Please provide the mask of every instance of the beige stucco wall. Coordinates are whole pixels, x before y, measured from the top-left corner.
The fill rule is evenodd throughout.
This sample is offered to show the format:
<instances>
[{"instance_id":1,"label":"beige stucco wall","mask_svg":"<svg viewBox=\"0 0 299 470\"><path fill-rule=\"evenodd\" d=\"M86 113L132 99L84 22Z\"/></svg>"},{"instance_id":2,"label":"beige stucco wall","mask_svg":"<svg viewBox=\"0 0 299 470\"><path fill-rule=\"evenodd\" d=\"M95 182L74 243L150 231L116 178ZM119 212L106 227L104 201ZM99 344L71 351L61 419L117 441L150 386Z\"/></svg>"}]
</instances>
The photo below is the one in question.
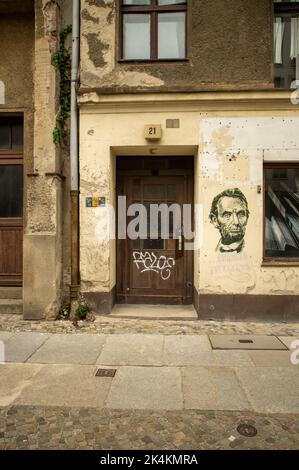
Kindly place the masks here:
<instances>
[{"instance_id":1,"label":"beige stucco wall","mask_svg":"<svg viewBox=\"0 0 299 470\"><path fill-rule=\"evenodd\" d=\"M262 267L263 245L263 193L258 193L258 186L263 186L263 161L299 161L299 117L297 108L286 105L284 110L278 110L279 106L273 103L267 108L262 104L257 105L258 111L251 110L252 105L235 105L235 110L223 106L223 111L211 110L211 103L201 104L198 111L186 103L175 105L175 99L170 98L172 105L166 103L130 104L89 104L81 106L80 151L81 199L81 274L83 290L91 292L107 292L115 286L115 242L98 238L99 230L108 219L104 208L85 208L85 197L104 196L113 206L115 199L115 161L117 155L148 155L153 147L157 155L190 154L195 155L195 203L202 204L204 209L203 246L194 253L195 266L194 285L200 293L283 294L299 293L299 267ZM250 215L245 238L246 244L242 254L218 255L215 250L219 240L219 233L210 222L209 215L213 198L225 188L240 188L248 200ZM159 143L147 143L143 135L144 125L151 123L162 124L163 136ZM166 129L166 119L180 119L180 129Z\"/></svg>"},{"instance_id":2,"label":"beige stucco wall","mask_svg":"<svg viewBox=\"0 0 299 470\"><path fill-rule=\"evenodd\" d=\"M228 116L204 118L200 124L200 144L202 148L200 171L200 198L204 206L204 241L200 259L199 285L201 293L272 294L293 294L299 292L299 267L262 267L263 255L263 191L259 194L258 187L263 185L263 161L299 161L299 117L285 115L282 117L265 114L257 116L252 113L245 116L239 113L238 117ZM247 198L250 214L245 237L245 247L242 253L221 254L215 251L219 238L219 233L210 222L209 213L213 198L227 188L239 188Z\"/></svg>"},{"instance_id":3,"label":"beige stucco wall","mask_svg":"<svg viewBox=\"0 0 299 470\"><path fill-rule=\"evenodd\" d=\"M86 208L85 199L92 196L107 197L107 204L115 205L115 191L116 179L115 168L116 156L125 154L148 155L151 148L157 145L147 145L142 133L146 123L164 123L164 130L163 137L158 147L162 146L161 151L166 155L195 153L197 129L196 112L187 117L182 113L138 113L134 115L130 113L100 114L94 108L82 111L80 119L80 233L81 285L83 291L98 292L106 292L114 288L116 267L115 254L115 240L102 239L98 236L100 228L105 228L108 217L108 208ZM182 124L181 129L165 129L165 120L172 117L180 119Z\"/></svg>"},{"instance_id":4,"label":"beige stucco wall","mask_svg":"<svg viewBox=\"0 0 299 470\"><path fill-rule=\"evenodd\" d=\"M68 177L68 145L64 143L60 146L56 146L53 141L53 130L56 124L56 118L59 107L59 74L52 64L52 56L57 50L59 46L59 34L65 23L70 21L69 7L64 11L65 2L49 2L45 0L35 0L35 19L34 64L34 93L33 97L35 106L34 117L34 145L30 168L26 175L27 199L27 221L24 232L23 308L25 319L35 319L55 317L60 309L66 284L69 279L70 265L69 244L69 196L68 185L64 185L64 176Z\"/></svg>"}]
</instances>

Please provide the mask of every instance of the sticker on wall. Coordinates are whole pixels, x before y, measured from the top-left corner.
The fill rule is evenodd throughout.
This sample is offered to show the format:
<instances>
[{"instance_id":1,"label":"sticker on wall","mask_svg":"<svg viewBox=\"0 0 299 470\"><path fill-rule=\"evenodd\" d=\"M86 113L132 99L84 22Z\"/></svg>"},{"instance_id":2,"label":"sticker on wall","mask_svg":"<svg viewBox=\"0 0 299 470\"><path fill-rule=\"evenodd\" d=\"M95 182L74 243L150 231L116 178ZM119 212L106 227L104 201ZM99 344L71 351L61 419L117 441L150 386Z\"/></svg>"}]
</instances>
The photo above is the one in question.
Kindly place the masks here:
<instances>
[{"instance_id":1,"label":"sticker on wall","mask_svg":"<svg viewBox=\"0 0 299 470\"><path fill-rule=\"evenodd\" d=\"M240 253L243 251L245 244L246 227L248 222L250 212L249 211L247 199L240 189L235 188L233 189L228 189L217 195L213 200L210 213L210 220L216 229L218 229L221 237L216 249L217 252L222 253Z\"/></svg>"},{"instance_id":2,"label":"sticker on wall","mask_svg":"<svg viewBox=\"0 0 299 470\"><path fill-rule=\"evenodd\" d=\"M86 200L86 207L92 207L92 197L87 197Z\"/></svg>"},{"instance_id":3,"label":"sticker on wall","mask_svg":"<svg viewBox=\"0 0 299 470\"><path fill-rule=\"evenodd\" d=\"M106 207L106 198L104 197L87 197L86 200L86 207L93 208L102 207Z\"/></svg>"},{"instance_id":4,"label":"sticker on wall","mask_svg":"<svg viewBox=\"0 0 299 470\"><path fill-rule=\"evenodd\" d=\"M172 271L175 265L175 260L172 258L167 258L164 256L157 257L154 253L144 252L146 253L138 252L133 252L134 263L139 271L140 269L142 273L151 271L161 275L162 280L166 281L171 277Z\"/></svg>"}]
</instances>

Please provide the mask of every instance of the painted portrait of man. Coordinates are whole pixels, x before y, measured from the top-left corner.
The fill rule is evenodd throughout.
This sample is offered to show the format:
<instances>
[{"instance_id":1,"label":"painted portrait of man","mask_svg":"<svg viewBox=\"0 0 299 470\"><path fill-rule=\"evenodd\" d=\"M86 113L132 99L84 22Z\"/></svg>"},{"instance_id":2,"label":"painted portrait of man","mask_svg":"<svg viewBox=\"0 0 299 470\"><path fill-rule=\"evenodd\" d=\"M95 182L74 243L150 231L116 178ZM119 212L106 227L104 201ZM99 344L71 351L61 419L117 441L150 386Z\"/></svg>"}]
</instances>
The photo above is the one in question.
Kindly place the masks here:
<instances>
[{"instance_id":1,"label":"painted portrait of man","mask_svg":"<svg viewBox=\"0 0 299 470\"><path fill-rule=\"evenodd\" d=\"M248 202L244 194L237 188L233 189L228 189L217 195L213 200L210 213L210 222L220 231L221 238L217 246L216 251L223 253L241 253L245 245L245 239L246 227L248 222L249 216Z\"/></svg>"}]
</instances>

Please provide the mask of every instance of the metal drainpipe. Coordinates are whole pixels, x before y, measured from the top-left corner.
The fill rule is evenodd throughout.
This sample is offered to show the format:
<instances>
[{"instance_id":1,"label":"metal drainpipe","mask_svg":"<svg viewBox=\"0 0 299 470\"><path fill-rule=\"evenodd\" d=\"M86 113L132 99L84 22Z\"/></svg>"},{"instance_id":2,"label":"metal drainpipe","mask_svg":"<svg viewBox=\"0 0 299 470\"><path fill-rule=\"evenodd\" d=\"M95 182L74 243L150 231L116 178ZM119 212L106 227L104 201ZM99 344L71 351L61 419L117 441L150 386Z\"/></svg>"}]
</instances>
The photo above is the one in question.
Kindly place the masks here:
<instances>
[{"instance_id":1,"label":"metal drainpipe","mask_svg":"<svg viewBox=\"0 0 299 470\"><path fill-rule=\"evenodd\" d=\"M71 280L70 293L72 299L77 298L80 286L79 263L79 144L79 140L77 96L77 89L79 66L80 34L80 0L73 0L73 13L72 36L72 59L71 82L71 124L70 147L70 185L71 207Z\"/></svg>"}]
</instances>

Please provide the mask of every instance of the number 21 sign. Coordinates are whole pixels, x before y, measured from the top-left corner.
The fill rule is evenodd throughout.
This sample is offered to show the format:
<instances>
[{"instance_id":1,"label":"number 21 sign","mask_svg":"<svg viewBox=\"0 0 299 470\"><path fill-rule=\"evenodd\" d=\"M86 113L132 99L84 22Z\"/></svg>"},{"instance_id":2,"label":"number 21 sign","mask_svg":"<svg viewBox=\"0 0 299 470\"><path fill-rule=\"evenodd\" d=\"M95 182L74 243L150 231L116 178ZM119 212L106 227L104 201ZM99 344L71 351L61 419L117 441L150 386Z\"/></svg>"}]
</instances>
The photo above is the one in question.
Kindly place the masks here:
<instances>
[{"instance_id":1,"label":"number 21 sign","mask_svg":"<svg viewBox=\"0 0 299 470\"><path fill-rule=\"evenodd\" d=\"M149 124L151 125L146 125L144 131L144 136L146 140L157 140L161 139L162 135L162 126L160 125Z\"/></svg>"}]
</instances>

